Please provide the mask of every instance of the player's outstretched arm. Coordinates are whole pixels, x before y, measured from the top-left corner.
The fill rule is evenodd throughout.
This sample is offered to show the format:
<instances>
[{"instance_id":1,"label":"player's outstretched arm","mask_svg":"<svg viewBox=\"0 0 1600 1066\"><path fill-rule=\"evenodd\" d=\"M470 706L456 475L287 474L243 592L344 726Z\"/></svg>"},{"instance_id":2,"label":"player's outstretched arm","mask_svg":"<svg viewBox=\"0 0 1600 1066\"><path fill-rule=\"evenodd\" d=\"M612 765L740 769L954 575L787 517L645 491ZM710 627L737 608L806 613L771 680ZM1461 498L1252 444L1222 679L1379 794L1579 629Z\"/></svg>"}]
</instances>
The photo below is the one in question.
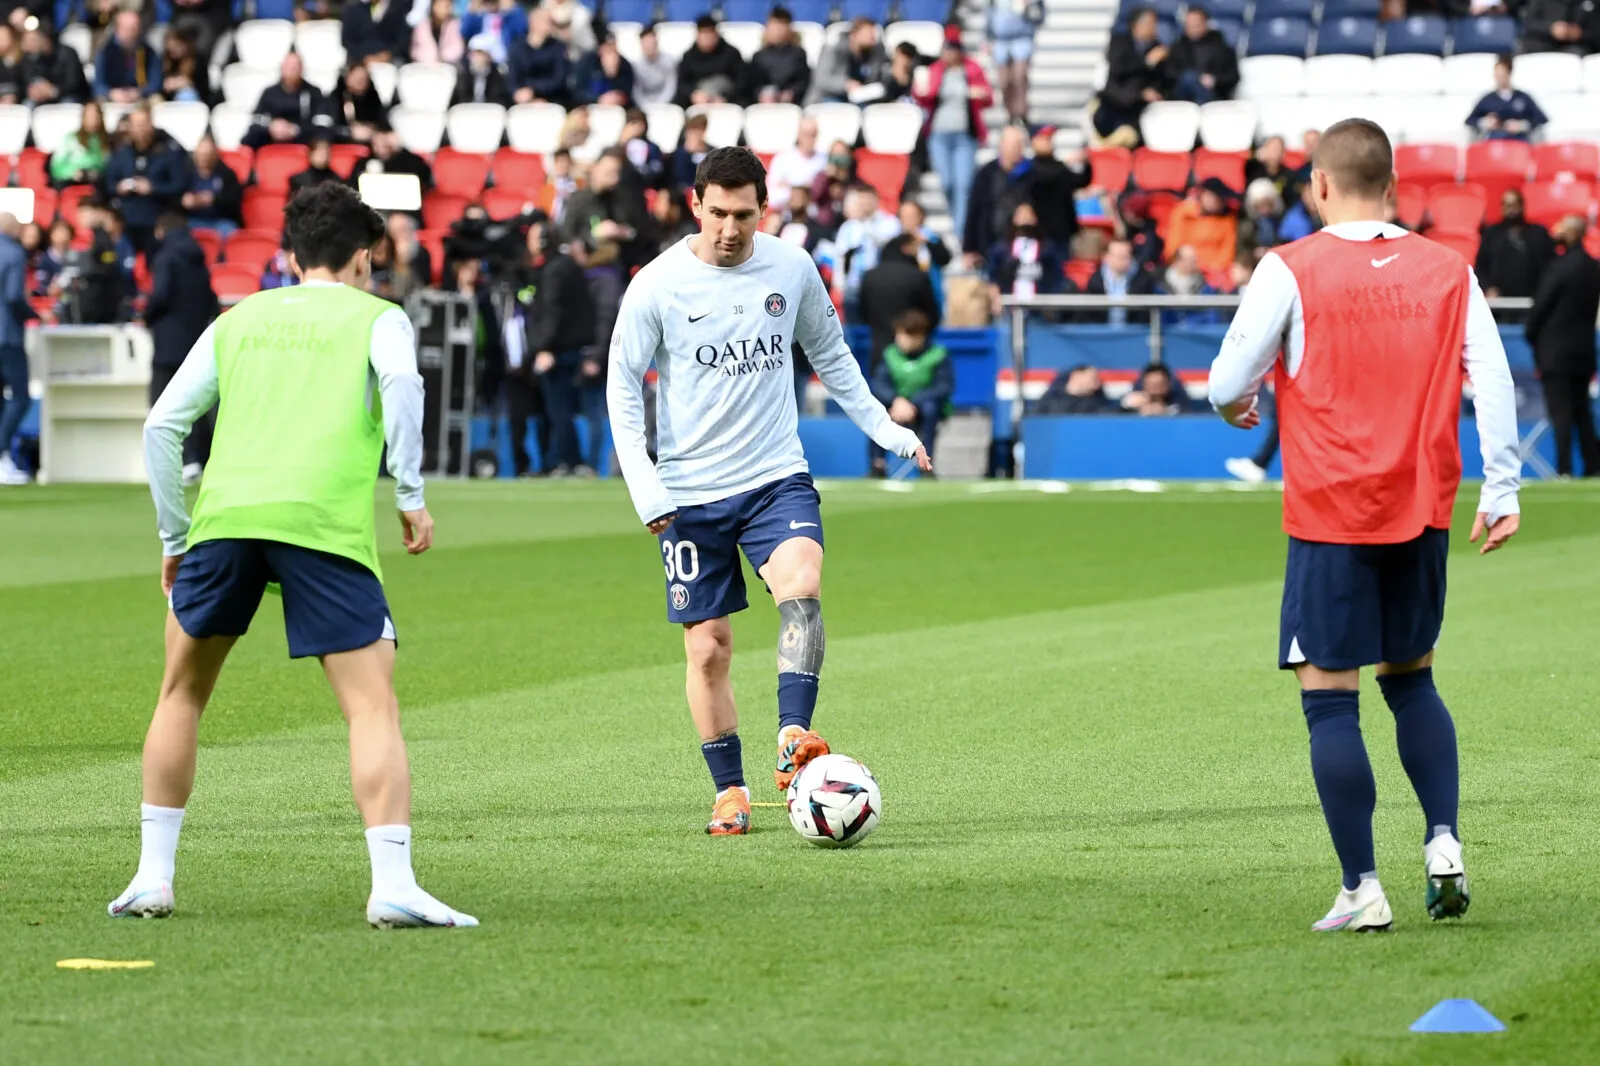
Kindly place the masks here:
<instances>
[{"instance_id":1,"label":"player's outstretched arm","mask_svg":"<svg viewBox=\"0 0 1600 1066\"><path fill-rule=\"evenodd\" d=\"M154 404L144 424L143 443L146 468L158 519L158 527L163 546L162 593L170 593L179 560L185 552L190 523L182 483L182 446L194 423L217 402L219 392L214 343L214 327L208 327L190 350L179 370Z\"/></svg>"},{"instance_id":2,"label":"player's outstretched arm","mask_svg":"<svg viewBox=\"0 0 1600 1066\"><path fill-rule=\"evenodd\" d=\"M1259 264L1235 314L1219 354L1212 364L1208 388L1211 404L1229 424L1248 430L1259 424L1258 396L1261 383L1275 360L1291 322L1299 290L1292 274L1279 256L1269 253Z\"/></svg>"},{"instance_id":3,"label":"player's outstretched arm","mask_svg":"<svg viewBox=\"0 0 1600 1066\"><path fill-rule=\"evenodd\" d=\"M1484 482L1469 542L1476 543L1482 538L1481 555L1501 548L1520 529L1520 506L1518 498L1522 460L1517 429L1515 391L1505 351L1494 318L1475 276L1471 276L1464 350L1465 370L1473 386L1475 411L1484 471Z\"/></svg>"},{"instance_id":4,"label":"player's outstretched arm","mask_svg":"<svg viewBox=\"0 0 1600 1066\"><path fill-rule=\"evenodd\" d=\"M923 472L932 471L932 462L924 445L913 430L895 423L884 406L872 394L856 358L846 342L835 309L818 273L807 260L796 319L795 340L804 348L807 358L830 394L854 423L878 445L902 458L914 459Z\"/></svg>"},{"instance_id":5,"label":"player's outstretched arm","mask_svg":"<svg viewBox=\"0 0 1600 1066\"><path fill-rule=\"evenodd\" d=\"M607 402L616 458L640 520L655 534L667 529L677 509L649 457L645 427L644 377L652 361L667 358L661 350L662 332L651 289L656 283L655 273L643 273L629 286L622 299L612 337L607 384Z\"/></svg>"},{"instance_id":6,"label":"player's outstretched arm","mask_svg":"<svg viewBox=\"0 0 1600 1066\"><path fill-rule=\"evenodd\" d=\"M414 329L404 311L397 307L381 313L372 327L369 359L381 399L389 470L396 482L396 505L399 513L403 544L409 554L420 554L432 546L433 521L425 508L422 477L424 386L417 368Z\"/></svg>"}]
</instances>

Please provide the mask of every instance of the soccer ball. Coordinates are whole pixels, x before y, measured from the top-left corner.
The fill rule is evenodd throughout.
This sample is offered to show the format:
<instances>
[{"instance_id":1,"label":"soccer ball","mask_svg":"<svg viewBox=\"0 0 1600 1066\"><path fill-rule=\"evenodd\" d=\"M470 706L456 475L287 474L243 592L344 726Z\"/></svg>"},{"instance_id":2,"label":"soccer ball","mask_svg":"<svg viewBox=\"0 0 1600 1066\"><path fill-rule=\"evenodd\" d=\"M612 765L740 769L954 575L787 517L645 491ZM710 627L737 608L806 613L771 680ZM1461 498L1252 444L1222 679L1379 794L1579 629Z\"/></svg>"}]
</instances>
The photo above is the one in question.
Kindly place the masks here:
<instances>
[{"instance_id":1,"label":"soccer ball","mask_svg":"<svg viewBox=\"0 0 1600 1066\"><path fill-rule=\"evenodd\" d=\"M811 760L794 778L786 792L787 807L792 825L802 838L815 845L828 848L850 847L864 840L878 824L882 804L879 786L869 769L858 761L841 754L829 754Z\"/></svg>"}]
</instances>

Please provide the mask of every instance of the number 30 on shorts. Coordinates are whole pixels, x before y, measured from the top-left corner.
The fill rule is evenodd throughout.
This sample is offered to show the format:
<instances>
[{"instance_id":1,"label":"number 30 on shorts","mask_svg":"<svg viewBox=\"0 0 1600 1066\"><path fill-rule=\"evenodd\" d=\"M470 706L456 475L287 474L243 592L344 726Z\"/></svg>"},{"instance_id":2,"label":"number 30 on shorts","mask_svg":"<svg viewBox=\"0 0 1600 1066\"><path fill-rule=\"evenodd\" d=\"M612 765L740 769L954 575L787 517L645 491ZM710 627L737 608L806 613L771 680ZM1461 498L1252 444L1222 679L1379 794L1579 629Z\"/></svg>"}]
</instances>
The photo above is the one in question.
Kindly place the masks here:
<instances>
[{"instance_id":1,"label":"number 30 on shorts","mask_svg":"<svg viewBox=\"0 0 1600 1066\"><path fill-rule=\"evenodd\" d=\"M666 577L668 581L692 582L698 577L700 569L698 550L693 542L685 540L681 541L663 540L661 544L664 560Z\"/></svg>"}]
</instances>

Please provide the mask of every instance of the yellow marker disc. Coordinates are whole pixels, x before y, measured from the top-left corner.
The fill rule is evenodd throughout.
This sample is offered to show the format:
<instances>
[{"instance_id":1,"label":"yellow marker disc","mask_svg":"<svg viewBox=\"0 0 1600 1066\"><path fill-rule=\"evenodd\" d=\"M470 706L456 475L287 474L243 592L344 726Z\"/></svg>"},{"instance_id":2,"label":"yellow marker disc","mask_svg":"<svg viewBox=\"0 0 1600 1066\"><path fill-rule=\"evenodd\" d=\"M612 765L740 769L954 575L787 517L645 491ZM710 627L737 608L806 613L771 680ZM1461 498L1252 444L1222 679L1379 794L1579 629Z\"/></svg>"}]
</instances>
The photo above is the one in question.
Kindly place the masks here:
<instances>
[{"instance_id":1,"label":"yellow marker disc","mask_svg":"<svg viewBox=\"0 0 1600 1066\"><path fill-rule=\"evenodd\" d=\"M782 802L754 802L750 805L754 808L783 808L787 805Z\"/></svg>"},{"instance_id":2,"label":"yellow marker disc","mask_svg":"<svg viewBox=\"0 0 1600 1066\"><path fill-rule=\"evenodd\" d=\"M121 970L154 968L155 962L148 960L115 960L80 958L57 961L57 967L62 969L77 970Z\"/></svg>"}]
</instances>

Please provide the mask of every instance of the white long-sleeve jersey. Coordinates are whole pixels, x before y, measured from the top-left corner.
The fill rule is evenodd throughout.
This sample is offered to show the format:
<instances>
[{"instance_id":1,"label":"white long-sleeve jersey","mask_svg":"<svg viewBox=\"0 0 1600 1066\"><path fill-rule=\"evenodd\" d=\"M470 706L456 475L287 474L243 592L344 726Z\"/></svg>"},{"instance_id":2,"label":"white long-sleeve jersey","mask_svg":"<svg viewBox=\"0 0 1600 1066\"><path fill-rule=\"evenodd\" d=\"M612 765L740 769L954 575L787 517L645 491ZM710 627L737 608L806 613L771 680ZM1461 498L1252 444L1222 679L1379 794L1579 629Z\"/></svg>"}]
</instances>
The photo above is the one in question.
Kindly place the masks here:
<instances>
[{"instance_id":1,"label":"white long-sleeve jersey","mask_svg":"<svg viewBox=\"0 0 1600 1066\"><path fill-rule=\"evenodd\" d=\"M1305 325L1298 284L1288 265L1273 252L1261 260L1245 291L1221 349L1210 370L1209 399L1218 410L1255 397L1266 374L1271 370L1281 346L1287 374L1296 375L1305 353ZM1515 393L1508 362L1495 320L1474 275L1468 302L1463 358L1473 391L1485 475L1478 510L1488 515L1491 522L1518 512L1521 462L1517 431ZM1324 231L1345 241L1406 238L1406 231L1387 223L1362 221L1327 226Z\"/></svg>"},{"instance_id":2,"label":"white long-sleeve jersey","mask_svg":"<svg viewBox=\"0 0 1600 1066\"><path fill-rule=\"evenodd\" d=\"M607 397L617 458L640 519L647 523L683 507L721 500L808 469L798 434L792 347L797 341L825 386L855 424L886 450L909 459L920 444L914 432L893 422L867 386L814 262L801 247L757 232L750 257L737 267L723 268L704 263L691 249L687 237L639 271L625 292L612 340ZM653 360L657 371L657 463L650 463L645 436L644 377Z\"/></svg>"}]
</instances>

